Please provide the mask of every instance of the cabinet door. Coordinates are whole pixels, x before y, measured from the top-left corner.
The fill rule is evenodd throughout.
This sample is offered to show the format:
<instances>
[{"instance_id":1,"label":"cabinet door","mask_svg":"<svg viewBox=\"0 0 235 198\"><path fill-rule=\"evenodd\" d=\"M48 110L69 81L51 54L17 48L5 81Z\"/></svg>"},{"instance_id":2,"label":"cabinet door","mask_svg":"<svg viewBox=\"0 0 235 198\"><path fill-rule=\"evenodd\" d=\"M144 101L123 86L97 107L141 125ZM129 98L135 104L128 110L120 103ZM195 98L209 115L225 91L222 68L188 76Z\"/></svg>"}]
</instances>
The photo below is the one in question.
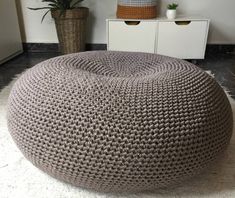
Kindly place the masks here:
<instances>
[{"instance_id":1,"label":"cabinet door","mask_svg":"<svg viewBox=\"0 0 235 198\"><path fill-rule=\"evenodd\" d=\"M205 54L205 49L207 40L208 28L208 21L202 21L179 21L159 22L158 38L157 53L163 55L170 56L183 59L203 59Z\"/></svg>"},{"instance_id":2,"label":"cabinet door","mask_svg":"<svg viewBox=\"0 0 235 198\"><path fill-rule=\"evenodd\" d=\"M1 0L0 3L0 63L21 52L22 52L22 46L19 28L18 19L16 9L15 0Z\"/></svg>"},{"instance_id":3,"label":"cabinet door","mask_svg":"<svg viewBox=\"0 0 235 198\"><path fill-rule=\"evenodd\" d=\"M157 26L157 22L153 21L108 21L108 50L119 51L124 51L145 52L154 53L155 50Z\"/></svg>"}]
</instances>

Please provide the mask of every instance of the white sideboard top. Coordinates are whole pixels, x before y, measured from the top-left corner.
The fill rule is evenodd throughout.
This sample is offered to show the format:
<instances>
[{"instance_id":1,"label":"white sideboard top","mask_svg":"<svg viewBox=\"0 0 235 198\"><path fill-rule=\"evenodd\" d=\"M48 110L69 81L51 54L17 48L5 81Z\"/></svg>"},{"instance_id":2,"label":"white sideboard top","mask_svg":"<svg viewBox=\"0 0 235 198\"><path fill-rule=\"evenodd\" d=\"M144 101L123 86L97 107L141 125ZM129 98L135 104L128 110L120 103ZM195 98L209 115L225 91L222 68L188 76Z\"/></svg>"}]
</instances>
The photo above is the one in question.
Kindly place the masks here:
<instances>
[{"instance_id":1,"label":"white sideboard top","mask_svg":"<svg viewBox=\"0 0 235 198\"><path fill-rule=\"evenodd\" d=\"M117 18L114 16L110 17L107 19L105 20L120 21L141 21L139 20L144 21L190 21L188 20L195 21L200 21L205 20L210 21L210 19L200 16L190 16L180 15L176 17L177 18L172 20L165 18L167 17L159 17L152 19L123 19Z\"/></svg>"}]
</instances>

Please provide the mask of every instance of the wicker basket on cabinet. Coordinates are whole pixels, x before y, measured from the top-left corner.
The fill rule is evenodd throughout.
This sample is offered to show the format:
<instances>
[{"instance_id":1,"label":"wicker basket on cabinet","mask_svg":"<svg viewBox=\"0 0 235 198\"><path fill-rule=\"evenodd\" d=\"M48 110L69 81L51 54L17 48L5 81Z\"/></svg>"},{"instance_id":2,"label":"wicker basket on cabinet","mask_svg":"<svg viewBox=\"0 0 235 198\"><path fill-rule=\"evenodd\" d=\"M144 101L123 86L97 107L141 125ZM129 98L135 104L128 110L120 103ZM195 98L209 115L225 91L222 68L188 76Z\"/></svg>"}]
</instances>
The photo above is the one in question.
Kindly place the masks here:
<instances>
[{"instance_id":1,"label":"wicker basket on cabinet","mask_svg":"<svg viewBox=\"0 0 235 198\"><path fill-rule=\"evenodd\" d=\"M130 19L145 19L156 18L157 16L157 0L118 0L117 11L117 18Z\"/></svg>"}]
</instances>

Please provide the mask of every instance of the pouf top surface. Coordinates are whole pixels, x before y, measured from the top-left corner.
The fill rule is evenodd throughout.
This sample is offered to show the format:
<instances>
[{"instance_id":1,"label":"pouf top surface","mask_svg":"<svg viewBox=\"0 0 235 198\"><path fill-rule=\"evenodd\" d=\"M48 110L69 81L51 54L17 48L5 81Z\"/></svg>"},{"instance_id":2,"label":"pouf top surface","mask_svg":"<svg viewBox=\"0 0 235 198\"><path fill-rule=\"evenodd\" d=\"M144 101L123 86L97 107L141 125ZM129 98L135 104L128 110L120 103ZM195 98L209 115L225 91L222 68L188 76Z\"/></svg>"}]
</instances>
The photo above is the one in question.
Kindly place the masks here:
<instances>
[{"instance_id":1,"label":"pouf top surface","mask_svg":"<svg viewBox=\"0 0 235 198\"><path fill-rule=\"evenodd\" d=\"M16 82L9 97L8 114L8 126L13 138L22 152L32 163L52 176L75 185L101 191L130 191L147 190L170 185L191 177L201 171L225 149L230 139L232 130L232 114L230 105L225 94L222 89L213 78L197 67L185 61L153 54L118 52L87 52L58 57L45 61L26 71Z\"/></svg>"},{"instance_id":2,"label":"pouf top surface","mask_svg":"<svg viewBox=\"0 0 235 198\"><path fill-rule=\"evenodd\" d=\"M121 78L131 78L142 77L146 76L149 77L152 75L157 75L161 76L161 73L166 72L186 70L191 70L193 65L187 65L186 62L181 62L177 59L145 53L137 53L115 52L87 52L85 53L81 53L76 56L75 54L63 56L53 59L49 60L51 67L47 68L54 70L58 69L68 71L80 72L87 73L90 75L95 75L114 78L114 77ZM56 67L51 65L56 64ZM179 64L175 64L176 61ZM56 62L53 61L56 60Z\"/></svg>"}]
</instances>

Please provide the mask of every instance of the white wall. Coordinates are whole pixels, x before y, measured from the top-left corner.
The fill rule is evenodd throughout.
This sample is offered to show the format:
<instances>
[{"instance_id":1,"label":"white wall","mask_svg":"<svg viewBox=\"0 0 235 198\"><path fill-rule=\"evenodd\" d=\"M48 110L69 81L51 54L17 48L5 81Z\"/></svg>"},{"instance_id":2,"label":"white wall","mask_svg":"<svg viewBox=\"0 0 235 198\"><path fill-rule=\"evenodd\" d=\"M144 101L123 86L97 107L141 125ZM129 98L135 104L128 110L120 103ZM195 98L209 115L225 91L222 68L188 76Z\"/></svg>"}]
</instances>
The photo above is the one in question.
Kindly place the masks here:
<instances>
[{"instance_id":1,"label":"white wall","mask_svg":"<svg viewBox=\"0 0 235 198\"><path fill-rule=\"evenodd\" d=\"M235 44L235 0L173 0L179 3L179 12L188 15L199 15L204 16L211 19L211 25L209 39L209 43L218 44ZM21 10L21 26L25 26L22 28L23 40L24 42L43 43L53 43L58 41L54 24L53 19L52 20L49 14L45 19L45 20L41 25L41 17L44 11L33 11L26 8L29 7L36 7L46 5L42 3L41 4L41 0L20 0L21 4L19 4L19 10ZM88 43L105 43L106 41L105 19L111 16L114 16L116 11L116 0L85 0L84 5L90 8L89 30L89 34L87 40ZM171 0L159 0L159 5L161 8L161 15L164 15L165 11L166 4L173 1Z\"/></svg>"},{"instance_id":2,"label":"white wall","mask_svg":"<svg viewBox=\"0 0 235 198\"><path fill-rule=\"evenodd\" d=\"M21 0L21 5L19 4L22 15L23 16L19 18L23 18L21 23L24 28L23 34L22 38L24 42L41 43L51 43L58 42L54 22L49 13L42 24L41 21L41 17L45 11L33 11L28 9L27 7L38 7L47 5L41 2L41 0ZM90 8L90 14L88 28L89 36L88 34L87 41L89 43L105 43L106 39L106 31L105 20L109 15L114 15L116 7L116 0L85 0L83 5Z\"/></svg>"}]
</instances>

